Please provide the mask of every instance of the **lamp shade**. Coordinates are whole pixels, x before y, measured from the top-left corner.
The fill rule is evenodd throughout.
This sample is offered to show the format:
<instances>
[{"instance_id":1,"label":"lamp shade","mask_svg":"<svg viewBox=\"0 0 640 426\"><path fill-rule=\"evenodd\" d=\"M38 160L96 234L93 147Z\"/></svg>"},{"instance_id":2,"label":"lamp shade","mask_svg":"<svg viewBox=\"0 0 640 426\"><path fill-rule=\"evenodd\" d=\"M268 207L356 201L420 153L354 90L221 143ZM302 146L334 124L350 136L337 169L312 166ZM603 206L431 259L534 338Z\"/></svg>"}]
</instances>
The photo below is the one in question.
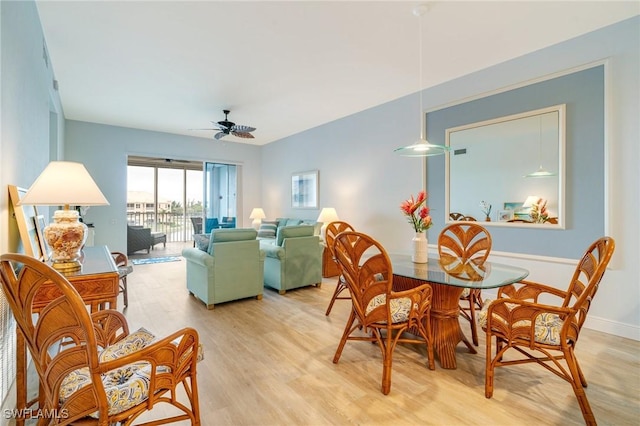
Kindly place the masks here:
<instances>
[{"instance_id":1,"label":"lamp shade","mask_svg":"<svg viewBox=\"0 0 640 426\"><path fill-rule=\"evenodd\" d=\"M339 220L337 213L335 209L336 208L323 208L320 214L317 219L317 222L321 222L325 224L335 221Z\"/></svg>"},{"instance_id":2,"label":"lamp shade","mask_svg":"<svg viewBox=\"0 0 640 426\"><path fill-rule=\"evenodd\" d=\"M539 203L542 200L541 197L533 195L529 195L523 204L523 208L527 208L531 207L535 204Z\"/></svg>"},{"instance_id":3,"label":"lamp shade","mask_svg":"<svg viewBox=\"0 0 640 426\"><path fill-rule=\"evenodd\" d=\"M266 216L262 208L253 208L251 213L249 217L251 219L264 219L267 217Z\"/></svg>"},{"instance_id":4,"label":"lamp shade","mask_svg":"<svg viewBox=\"0 0 640 426\"><path fill-rule=\"evenodd\" d=\"M110 205L82 163L63 161L51 161L29 189L24 197L20 200L20 204L29 205L66 205L89 206Z\"/></svg>"}]
</instances>

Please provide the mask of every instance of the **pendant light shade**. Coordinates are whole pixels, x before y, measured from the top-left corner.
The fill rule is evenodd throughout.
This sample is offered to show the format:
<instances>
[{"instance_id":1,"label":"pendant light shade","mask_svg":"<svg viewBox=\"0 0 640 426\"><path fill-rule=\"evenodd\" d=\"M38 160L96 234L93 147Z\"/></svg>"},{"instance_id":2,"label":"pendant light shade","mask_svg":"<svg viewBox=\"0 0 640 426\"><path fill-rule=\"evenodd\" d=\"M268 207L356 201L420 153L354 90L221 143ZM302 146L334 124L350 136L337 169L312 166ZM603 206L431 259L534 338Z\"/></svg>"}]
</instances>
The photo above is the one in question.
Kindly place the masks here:
<instances>
[{"instance_id":1,"label":"pendant light shade","mask_svg":"<svg viewBox=\"0 0 640 426\"><path fill-rule=\"evenodd\" d=\"M408 146L395 149L394 152L401 156L412 157L424 157L440 155L445 153L449 151L449 147L441 145L433 144L429 143L426 139L421 139L413 144Z\"/></svg>"},{"instance_id":2,"label":"pendant light shade","mask_svg":"<svg viewBox=\"0 0 640 426\"><path fill-rule=\"evenodd\" d=\"M395 149L394 152L399 155L409 157L424 157L440 155L447 153L450 149L448 146L432 144L426 140L425 131L425 116L422 103L422 52L422 16L426 13L428 6L423 4L414 8L412 13L418 17L419 35L419 95L420 105L419 112L421 119L420 136L419 140L411 145Z\"/></svg>"}]
</instances>

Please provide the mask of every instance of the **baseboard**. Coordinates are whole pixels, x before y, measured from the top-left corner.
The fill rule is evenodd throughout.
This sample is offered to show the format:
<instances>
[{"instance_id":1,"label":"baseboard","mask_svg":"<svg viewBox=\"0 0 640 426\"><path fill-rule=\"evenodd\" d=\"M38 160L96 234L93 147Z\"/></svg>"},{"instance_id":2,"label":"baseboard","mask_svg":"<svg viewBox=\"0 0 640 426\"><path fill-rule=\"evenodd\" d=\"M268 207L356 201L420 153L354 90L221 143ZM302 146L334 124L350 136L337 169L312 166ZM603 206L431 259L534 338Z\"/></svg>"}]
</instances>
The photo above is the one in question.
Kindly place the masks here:
<instances>
[{"instance_id":1,"label":"baseboard","mask_svg":"<svg viewBox=\"0 0 640 426\"><path fill-rule=\"evenodd\" d=\"M593 316L588 316L586 321L584 327L589 329L606 333L633 340L640 341L640 327L632 325L609 320L604 318Z\"/></svg>"}]
</instances>

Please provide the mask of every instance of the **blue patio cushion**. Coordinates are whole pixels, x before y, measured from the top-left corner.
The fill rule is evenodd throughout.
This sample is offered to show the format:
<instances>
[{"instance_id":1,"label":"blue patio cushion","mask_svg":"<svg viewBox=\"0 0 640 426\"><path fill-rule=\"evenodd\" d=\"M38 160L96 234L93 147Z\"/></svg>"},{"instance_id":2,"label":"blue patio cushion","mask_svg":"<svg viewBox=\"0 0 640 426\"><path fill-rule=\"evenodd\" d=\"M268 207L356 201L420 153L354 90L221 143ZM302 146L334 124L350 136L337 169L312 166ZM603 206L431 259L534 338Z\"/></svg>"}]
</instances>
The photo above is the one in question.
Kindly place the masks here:
<instances>
[{"instance_id":1,"label":"blue patio cushion","mask_svg":"<svg viewBox=\"0 0 640 426\"><path fill-rule=\"evenodd\" d=\"M296 226L287 226L279 228L277 232L276 241L276 246L281 246L285 238L302 237L313 236L314 228L313 226L305 225L298 225Z\"/></svg>"}]
</instances>

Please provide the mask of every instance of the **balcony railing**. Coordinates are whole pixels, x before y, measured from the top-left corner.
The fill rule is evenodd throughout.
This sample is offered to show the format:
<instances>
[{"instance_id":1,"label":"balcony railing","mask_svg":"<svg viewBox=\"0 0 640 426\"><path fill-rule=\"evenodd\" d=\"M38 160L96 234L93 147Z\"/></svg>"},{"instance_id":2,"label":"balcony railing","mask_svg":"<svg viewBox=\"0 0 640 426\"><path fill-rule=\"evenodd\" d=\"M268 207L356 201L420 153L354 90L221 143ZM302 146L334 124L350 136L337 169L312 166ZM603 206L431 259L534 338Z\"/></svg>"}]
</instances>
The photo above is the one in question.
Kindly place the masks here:
<instances>
[{"instance_id":1,"label":"balcony railing","mask_svg":"<svg viewBox=\"0 0 640 426\"><path fill-rule=\"evenodd\" d=\"M152 232L164 232L167 236L167 242L180 242L189 241L193 239L194 230L190 218L192 216L199 216L198 214L186 215L182 213L178 214L174 213L158 213L157 218L154 212L127 212L127 222L131 225L139 225L144 227L151 228Z\"/></svg>"}]
</instances>

